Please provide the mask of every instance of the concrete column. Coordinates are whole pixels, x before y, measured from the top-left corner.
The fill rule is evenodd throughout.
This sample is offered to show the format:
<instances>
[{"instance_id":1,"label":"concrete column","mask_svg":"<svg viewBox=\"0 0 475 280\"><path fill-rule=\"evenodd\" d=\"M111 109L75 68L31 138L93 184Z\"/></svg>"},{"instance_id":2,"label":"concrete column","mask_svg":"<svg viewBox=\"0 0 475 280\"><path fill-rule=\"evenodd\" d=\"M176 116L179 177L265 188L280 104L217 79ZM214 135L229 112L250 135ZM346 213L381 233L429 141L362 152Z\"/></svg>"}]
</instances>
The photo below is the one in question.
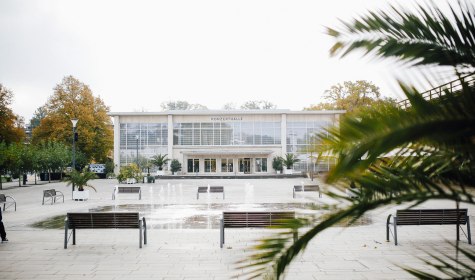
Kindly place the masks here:
<instances>
[{"instance_id":1,"label":"concrete column","mask_svg":"<svg viewBox=\"0 0 475 280\"><path fill-rule=\"evenodd\" d=\"M167 150L168 157L169 159L173 159L173 119L172 115L168 115L168 152ZM171 160L167 162L168 168L169 171L170 169Z\"/></svg>"},{"instance_id":2,"label":"concrete column","mask_svg":"<svg viewBox=\"0 0 475 280\"><path fill-rule=\"evenodd\" d=\"M114 164L114 172L115 174L119 174L120 168L120 117L118 116L114 116L114 150L113 148L114 154L113 153L114 160L113 158Z\"/></svg>"},{"instance_id":3,"label":"concrete column","mask_svg":"<svg viewBox=\"0 0 475 280\"><path fill-rule=\"evenodd\" d=\"M286 141L287 131L287 116L286 114L282 114L281 123L281 146L282 144L281 156L284 156L286 153L287 139Z\"/></svg>"}]
</instances>

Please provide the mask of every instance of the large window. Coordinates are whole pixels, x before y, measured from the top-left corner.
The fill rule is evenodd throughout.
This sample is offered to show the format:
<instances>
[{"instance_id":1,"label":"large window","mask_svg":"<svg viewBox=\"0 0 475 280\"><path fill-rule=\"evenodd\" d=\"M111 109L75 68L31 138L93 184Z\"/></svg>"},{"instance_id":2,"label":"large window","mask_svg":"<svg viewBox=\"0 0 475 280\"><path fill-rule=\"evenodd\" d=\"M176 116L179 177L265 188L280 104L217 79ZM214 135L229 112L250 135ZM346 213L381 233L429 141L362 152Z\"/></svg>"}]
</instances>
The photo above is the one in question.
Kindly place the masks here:
<instances>
[{"instance_id":1,"label":"large window","mask_svg":"<svg viewBox=\"0 0 475 280\"><path fill-rule=\"evenodd\" d=\"M216 172L216 159L205 159L205 172L209 173L210 172Z\"/></svg>"},{"instance_id":2,"label":"large window","mask_svg":"<svg viewBox=\"0 0 475 280\"><path fill-rule=\"evenodd\" d=\"M160 154L167 154L168 136L168 123L120 123L120 133L119 137L120 141L120 165L126 165L133 162L136 162L137 158L137 151L138 149L139 158L150 158L155 155Z\"/></svg>"},{"instance_id":3,"label":"large window","mask_svg":"<svg viewBox=\"0 0 475 280\"><path fill-rule=\"evenodd\" d=\"M198 173L199 171L199 159L188 159L187 162L187 169L188 173Z\"/></svg>"},{"instance_id":4,"label":"large window","mask_svg":"<svg viewBox=\"0 0 475 280\"><path fill-rule=\"evenodd\" d=\"M174 145L212 146L223 146L230 145L234 146L241 145L276 145L281 144L281 122L233 122L229 123L221 122L215 122L213 123L178 123L174 124Z\"/></svg>"},{"instance_id":5,"label":"large window","mask_svg":"<svg viewBox=\"0 0 475 280\"><path fill-rule=\"evenodd\" d=\"M313 170L313 166L321 163L312 162L311 157L311 150L315 150L314 141L319 133L322 133L331 123L327 121L304 121L302 122L288 122L287 125L286 138L287 136L287 145L286 149L287 153L291 153L295 154L300 161L293 165L293 169L302 171L305 170Z\"/></svg>"},{"instance_id":6,"label":"large window","mask_svg":"<svg viewBox=\"0 0 475 280\"><path fill-rule=\"evenodd\" d=\"M233 159L221 159L221 172L233 172Z\"/></svg>"},{"instance_id":7,"label":"large window","mask_svg":"<svg viewBox=\"0 0 475 280\"><path fill-rule=\"evenodd\" d=\"M249 158L239 158L238 163L239 161L239 172L248 173L250 173L251 168L250 161L251 163L251 159Z\"/></svg>"},{"instance_id":8,"label":"large window","mask_svg":"<svg viewBox=\"0 0 475 280\"><path fill-rule=\"evenodd\" d=\"M255 161L255 171L258 172L267 172L267 158L256 158Z\"/></svg>"}]
</instances>

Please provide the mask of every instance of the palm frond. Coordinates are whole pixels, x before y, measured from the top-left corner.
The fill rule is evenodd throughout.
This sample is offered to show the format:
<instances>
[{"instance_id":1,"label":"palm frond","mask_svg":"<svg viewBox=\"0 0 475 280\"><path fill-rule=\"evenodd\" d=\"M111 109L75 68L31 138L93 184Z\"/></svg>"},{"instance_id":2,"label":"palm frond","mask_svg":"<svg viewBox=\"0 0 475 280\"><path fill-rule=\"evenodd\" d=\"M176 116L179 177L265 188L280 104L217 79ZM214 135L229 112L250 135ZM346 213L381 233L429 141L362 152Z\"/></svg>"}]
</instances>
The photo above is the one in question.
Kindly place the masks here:
<instances>
[{"instance_id":1,"label":"palm frond","mask_svg":"<svg viewBox=\"0 0 475 280\"><path fill-rule=\"evenodd\" d=\"M431 253L427 253L433 260L432 262L422 258L418 258L423 262L432 267L437 271L439 271L440 275L436 275L423 271L409 267L399 266L400 267L409 273L420 279L438 279L442 278L441 275L445 275L450 279L475 279L475 251L460 248L456 245L453 245L455 256L449 254L445 251L436 250L437 254ZM458 252L460 252L464 257L464 259L460 259Z\"/></svg>"},{"instance_id":2,"label":"palm frond","mask_svg":"<svg viewBox=\"0 0 475 280\"><path fill-rule=\"evenodd\" d=\"M391 6L389 11L380 10L376 12L371 12L351 22L342 22L343 27L339 29L327 28L327 34L335 38L336 42L330 50L331 55L344 56L357 49L363 50L367 54L372 54L382 58L394 57L401 61L417 65L435 65L461 67L475 67L475 23L473 3L460 1L457 8L450 6L451 12L447 15L440 8L420 5L416 7L416 13L400 7Z\"/></svg>"}]
</instances>

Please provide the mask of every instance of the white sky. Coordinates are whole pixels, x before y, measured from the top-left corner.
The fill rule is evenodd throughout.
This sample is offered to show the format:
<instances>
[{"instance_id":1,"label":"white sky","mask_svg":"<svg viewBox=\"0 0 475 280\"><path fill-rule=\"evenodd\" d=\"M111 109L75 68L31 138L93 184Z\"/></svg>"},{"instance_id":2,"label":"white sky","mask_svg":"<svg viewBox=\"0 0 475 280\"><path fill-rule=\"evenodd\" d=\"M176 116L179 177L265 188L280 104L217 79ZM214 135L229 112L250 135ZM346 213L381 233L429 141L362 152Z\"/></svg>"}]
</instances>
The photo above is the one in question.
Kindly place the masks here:
<instances>
[{"instance_id":1,"label":"white sky","mask_svg":"<svg viewBox=\"0 0 475 280\"><path fill-rule=\"evenodd\" d=\"M0 83L12 90L15 96L13 110L28 121L39 106L43 105L64 76L72 75L91 87L95 96L99 95L113 111L159 111L161 102L171 100L185 100L191 103L200 103L211 109L221 109L225 103L233 102L240 105L246 101L261 99L271 101L280 109L300 110L309 105L320 102L323 92L338 83L363 79L371 81L381 88L383 95L400 98L394 78L400 71L392 63L366 58L354 54L342 59L328 57L333 40L324 33L324 26L338 27L338 19L348 20L374 7L387 7L387 2L380 0L337 0L327 1L305 0L290 1L268 0L234 0L109 1L101 0L56 1L38 0L1 0L0 5Z\"/></svg>"}]
</instances>

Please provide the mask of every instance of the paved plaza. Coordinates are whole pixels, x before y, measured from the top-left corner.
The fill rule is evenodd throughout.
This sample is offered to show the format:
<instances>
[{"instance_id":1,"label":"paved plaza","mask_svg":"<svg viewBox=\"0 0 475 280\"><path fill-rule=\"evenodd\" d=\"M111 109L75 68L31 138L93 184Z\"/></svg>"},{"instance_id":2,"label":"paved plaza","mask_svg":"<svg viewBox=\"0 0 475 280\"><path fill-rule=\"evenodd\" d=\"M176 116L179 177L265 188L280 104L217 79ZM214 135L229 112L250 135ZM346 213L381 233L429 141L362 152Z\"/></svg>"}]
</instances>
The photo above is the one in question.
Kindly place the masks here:
<instances>
[{"instance_id":1,"label":"paved plaza","mask_svg":"<svg viewBox=\"0 0 475 280\"><path fill-rule=\"evenodd\" d=\"M256 240L275 232L267 229L227 229L225 248L219 248L219 230L216 226L217 215L224 209L254 210L277 205L279 210L284 210L287 204L293 206L314 204L317 210L324 205L339 203L325 195L321 199L314 193L299 193L296 198L292 198L292 186L300 184L311 184L310 180L303 178L285 179L188 179L158 180L153 184L135 184L142 187L142 201L134 194L120 194L118 200L112 200L112 192L117 180L95 180L90 182L97 188L97 192L91 191L89 201L72 201L70 188L64 182L44 183L19 187L14 183L4 184L4 189L0 192L14 197L18 203L16 213L11 207L2 214L10 242L0 244L0 279L219 279L244 278L236 263L253 252L250 248ZM437 250L454 255L454 248L446 242L455 240L455 226L407 226L398 229L399 246L385 240L385 224L387 216L401 205L370 212L364 223L349 227L334 227L324 232L313 240L302 254L295 259L286 273L286 279L414 279L400 267L406 266L436 273L433 269L425 264L420 258L429 258L429 253ZM139 250L138 230L116 230L102 229L77 231L77 244L63 248L64 232L62 228L51 229L39 228L31 225L68 213L102 208L123 210L125 205L131 209L144 209L143 213L150 223L148 233L148 244ZM65 195L65 202L41 205L43 190L52 188L62 191ZM197 186L204 186L209 184L224 186L226 196L224 201L221 194L203 194L197 201L196 194ZM454 203L449 201L433 201L420 206L424 208L454 208ZM461 205L469 208L472 224L472 232L475 232L475 206ZM474 249L462 234L461 247ZM317 183L328 189L323 183L316 179Z\"/></svg>"}]
</instances>

